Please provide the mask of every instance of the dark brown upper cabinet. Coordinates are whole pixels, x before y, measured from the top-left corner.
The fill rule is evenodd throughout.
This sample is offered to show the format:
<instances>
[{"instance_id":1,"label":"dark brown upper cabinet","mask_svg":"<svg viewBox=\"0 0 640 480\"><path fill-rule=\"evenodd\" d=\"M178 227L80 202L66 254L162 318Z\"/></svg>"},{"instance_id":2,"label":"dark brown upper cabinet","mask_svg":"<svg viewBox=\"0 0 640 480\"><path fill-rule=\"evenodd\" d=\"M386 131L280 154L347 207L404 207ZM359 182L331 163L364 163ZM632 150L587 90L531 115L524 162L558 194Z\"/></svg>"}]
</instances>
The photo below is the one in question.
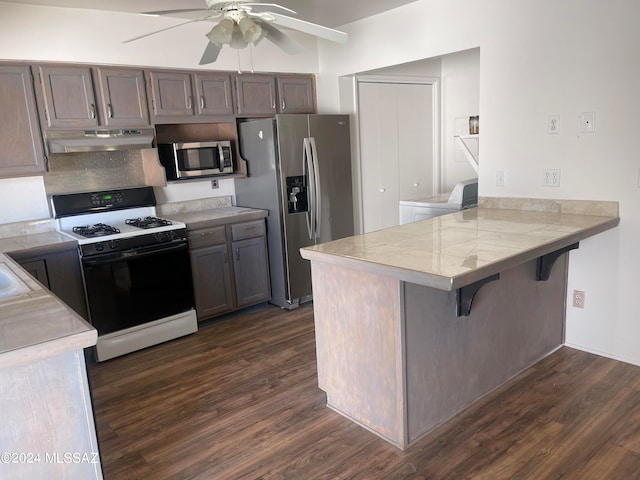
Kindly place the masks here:
<instances>
[{"instance_id":1,"label":"dark brown upper cabinet","mask_svg":"<svg viewBox=\"0 0 640 480\"><path fill-rule=\"evenodd\" d=\"M275 78L273 75L253 74L240 74L236 76L237 113L241 115L269 115L277 113L277 95Z\"/></svg>"},{"instance_id":2,"label":"dark brown upper cabinet","mask_svg":"<svg viewBox=\"0 0 640 480\"><path fill-rule=\"evenodd\" d=\"M98 87L99 101L100 105L99 112L101 124L107 126L144 126L150 124L148 110L143 70L122 68L100 67L94 70Z\"/></svg>"},{"instance_id":3,"label":"dark brown upper cabinet","mask_svg":"<svg viewBox=\"0 0 640 480\"><path fill-rule=\"evenodd\" d=\"M150 125L149 119L143 71L138 69L103 67L50 65L40 65L36 68L40 88L36 90L39 95L42 124L47 128L94 128L100 126L133 126Z\"/></svg>"},{"instance_id":4,"label":"dark brown upper cabinet","mask_svg":"<svg viewBox=\"0 0 640 480\"><path fill-rule=\"evenodd\" d=\"M3 148L0 152L0 177L37 174L45 171L42 139L40 131L33 88L33 81L29 67L25 65L0 64L0 144Z\"/></svg>"},{"instance_id":5,"label":"dark brown upper cabinet","mask_svg":"<svg viewBox=\"0 0 640 480\"><path fill-rule=\"evenodd\" d=\"M280 113L314 113L316 109L315 104L315 95L313 77L309 76L279 76L276 78L278 94L278 108Z\"/></svg>"},{"instance_id":6,"label":"dark brown upper cabinet","mask_svg":"<svg viewBox=\"0 0 640 480\"><path fill-rule=\"evenodd\" d=\"M234 107L231 78L230 74L201 73L197 73L193 75L196 93L196 114L201 115L230 115L234 113Z\"/></svg>"},{"instance_id":7,"label":"dark brown upper cabinet","mask_svg":"<svg viewBox=\"0 0 640 480\"><path fill-rule=\"evenodd\" d=\"M185 118L194 116L193 101L193 93L190 73L182 72L151 71L146 73L150 90L150 107L152 118L155 120L166 118L170 119L175 118Z\"/></svg>"},{"instance_id":8,"label":"dark brown upper cabinet","mask_svg":"<svg viewBox=\"0 0 640 480\"><path fill-rule=\"evenodd\" d=\"M223 72L217 73L198 73L167 71L151 71L147 73L150 87L150 107L153 123L162 123L201 122L217 117L233 115L234 111L231 75Z\"/></svg>"},{"instance_id":9,"label":"dark brown upper cabinet","mask_svg":"<svg viewBox=\"0 0 640 480\"><path fill-rule=\"evenodd\" d=\"M303 75L277 76L265 74L239 74L236 78L236 85L238 108L238 114L245 116L260 115L272 115L278 113L315 113L315 93L313 77Z\"/></svg>"},{"instance_id":10,"label":"dark brown upper cabinet","mask_svg":"<svg viewBox=\"0 0 640 480\"><path fill-rule=\"evenodd\" d=\"M80 66L47 66L41 65L36 67L39 86L40 110L43 126L50 128L89 128L98 126L99 122L90 67Z\"/></svg>"}]
</instances>

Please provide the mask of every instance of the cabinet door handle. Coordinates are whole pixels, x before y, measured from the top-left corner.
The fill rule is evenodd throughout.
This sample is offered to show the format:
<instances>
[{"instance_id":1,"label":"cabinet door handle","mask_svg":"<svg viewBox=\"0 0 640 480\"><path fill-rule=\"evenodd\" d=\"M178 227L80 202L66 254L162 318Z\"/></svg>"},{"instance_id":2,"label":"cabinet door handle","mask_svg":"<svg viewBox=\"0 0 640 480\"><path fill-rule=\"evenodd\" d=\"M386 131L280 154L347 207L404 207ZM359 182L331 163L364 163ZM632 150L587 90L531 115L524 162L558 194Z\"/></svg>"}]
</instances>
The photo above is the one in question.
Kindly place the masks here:
<instances>
[{"instance_id":1,"label":"cabinet door handle","mask_svg":"<svg viewBox=\"0 0 640 480\"><path fill-rule=\"evenodd\" d=\"M200 108L203 109L205 108L205 100L204 96L201 96L200 99Z\"/></svg>"},{"instance_id":2,"label":"cabinet door handle","mask_svg":"<svg viewBox=\"0 0 640 480\"><path fill-rule=\"evenodd\" d=\"M283 111L287 108L286 107L285 99L282 99L281 106L282 111Z\"/></svg>"},{"instance_id":3,"label":"cabinet door handle","mask_svg":"<svg viewBox=\"0 0 640 480\"><path fill-rule=\"evenodd\" d=\"M386 190L385 188L381 188L379 189L380 193L384 193Z\"/></svg>"},{"instance_id":4,"label":"cabinet door handle","mask_svg":"<svg viewBox=\"0 0 640 480\"><path fill-rule=\"evenodd\" d=\"M271 108L274 110L276 109L276 101L274 97L272 100Z\"/></svg>"},{"instance_id":5,"label":"cabinet door handle","mask_svg":"<svg viewBox=\"0 0 640 480\"><path fill-rule=\"evenodd\" d=\"M192 108L192 96L187 96L187 108L190 109Z\"/></svg>"},{"instance_id":6,"label":"cabinet door handle","mask_svg":"<svg viewBox=\"0 0 640 480\"><path fill-rule=\"evenodd\" d=\"M223 254L223 261L226 265L228 262L228 258L226 250L225 250Z\"/></svg>"},{"instance_id":7,"label":"cabinet door handle","mask_svg":"<svg viewBox=\"0 0 640 480\"><path fill-rule=\"evenodd\" d=\"M94 104L90 104L90 118L95 119L96 117L95 105Z\"/></svg>"},{"instance_id":8,"label":"cabinet door handle","mask_svg":"<svg viewBox=\"0 0 640 480\"><path fill-rule=\"evenodd\" d=\"M413 184L413 187L418 187L419 185L419 183L417 182Z\"/></svg>"},{"instance_id":9,"label":"cabinet door handle","mask_svg":"<svg viewBox=\"0 0 640 480\"><path fill-rule=\"evenodd\" d=\"M112 104L107 104L107 115L109 118L113 118Z\"/></svg>"},{"instance_id":10,"label":"cabinet door handle","mask_svg":"<svg viewBox=\"0 0 640 480\"><path fill-rule=\"evenodd\" d=\"M240 259L239 252L239 248L236 248L235 251L235 256L237 261L241 260Z\"/></svg>"}]
</instances>

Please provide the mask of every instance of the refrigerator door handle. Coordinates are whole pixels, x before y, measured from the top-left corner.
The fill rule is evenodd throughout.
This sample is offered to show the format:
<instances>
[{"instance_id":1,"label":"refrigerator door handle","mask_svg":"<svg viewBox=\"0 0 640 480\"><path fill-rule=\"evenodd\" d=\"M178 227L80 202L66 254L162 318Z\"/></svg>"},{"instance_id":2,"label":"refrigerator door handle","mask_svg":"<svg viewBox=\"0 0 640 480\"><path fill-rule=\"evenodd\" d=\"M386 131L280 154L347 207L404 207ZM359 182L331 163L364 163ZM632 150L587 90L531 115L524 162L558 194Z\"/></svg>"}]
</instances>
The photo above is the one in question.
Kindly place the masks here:
<instances>
[{"instance_id":1,"label":"refrigerator door handle","mask_svg":"<svg viewBox=\"0 0 640 480\"><path fill-rule=\"evenodd\" d=\"M316 143L314 137L309 137L312 156L312 163L314 171L314 176L315 186L314 193L316 197L315 200L315 207L314 218L315 216L314 238L319 238L321 229L321 205L322 201L320 181L319 164Z\"/></svg>"},{"instance_id":2,"label":"refrigerator door handle","mask_svg":"<svg viewBox=\"0 0 640 480\"><path fill-rule=\"evenodd\" d=\"M306 213L306 220L309 237L312 241L315 237L315 185L314 170L312 164L312 153L309 138L303 138L303 159L302 157L303 176L307 179L308 185L307 184L308 209Z\"/></svg>"}]
</instances>

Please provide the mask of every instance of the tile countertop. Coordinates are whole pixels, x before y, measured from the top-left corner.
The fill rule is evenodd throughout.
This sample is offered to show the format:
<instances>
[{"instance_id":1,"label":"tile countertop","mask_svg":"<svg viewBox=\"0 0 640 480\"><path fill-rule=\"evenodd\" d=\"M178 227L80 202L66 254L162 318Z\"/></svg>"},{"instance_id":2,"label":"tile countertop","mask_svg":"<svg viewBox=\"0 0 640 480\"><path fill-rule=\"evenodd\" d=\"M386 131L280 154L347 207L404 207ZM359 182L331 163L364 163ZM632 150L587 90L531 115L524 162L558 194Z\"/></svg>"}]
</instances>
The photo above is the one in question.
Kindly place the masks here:
<instances>
[{"instance_id":1,"label":"tile countertop","mask_svg":"<svg viewBox=\"0 0 640 480\"><path fill-rule=\"evenodd\" d=\"M4 238L0 238L0 253L8 253L22 251L28 251L36 254L41 250L48 252L46 253L77 248L77 242L73 239L54 231L31 234L25 234Z\"/></svg>"},{"instance_id":2,"label":"tile countertop","mask_svg":"<svg viewBox=\"0 0 640 480\"><path fill-rule=\"evenodd\" d=\"M0 369L30 363L57 355L70 350L82 349L94 345L97 339L97 331L73 311L36 281L22 268L4 254L0 254L0 267L7 269L16 276L22 288L15 294L0 298Z\"/></svg>"},{"instance_id":3,"label":"tile countertop","mask_svg":"<svg viewBox=\"0 0 640 480\"><path fill-rule=\"evenodd\" d=\"M614 228L620 223L618 215L594 215L541 211L533 211L478 207L430 219L342 239L301 249L301 255L308 260L330 263L394 277L400 280L448 291L454 290L538 257L568 246L601 232Z\"/></svg>"},{"instance_id":4,"label":"tile countertop","mask_svg":"<svg viewBox=\"0 0 640 480\"><path fill-rule=\"evenodd\" d=\"M228 224L255 220L265 218L268 214L267 210L239 207L228 206L226 207L214 208L210 209L167 214L163 214L164 217L170 220L180 221L186 224L189 230L213 227Z\"/></svg>"}]
</instances>

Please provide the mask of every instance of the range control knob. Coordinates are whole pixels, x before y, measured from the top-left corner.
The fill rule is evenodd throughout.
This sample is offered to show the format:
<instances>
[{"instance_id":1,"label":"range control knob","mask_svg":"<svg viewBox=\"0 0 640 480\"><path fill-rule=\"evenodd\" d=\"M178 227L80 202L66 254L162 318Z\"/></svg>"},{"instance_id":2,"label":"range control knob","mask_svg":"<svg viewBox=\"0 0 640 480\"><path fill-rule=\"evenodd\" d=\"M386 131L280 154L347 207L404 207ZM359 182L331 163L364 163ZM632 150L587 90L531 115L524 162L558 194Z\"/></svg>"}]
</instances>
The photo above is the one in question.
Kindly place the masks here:
<instances>
[{"instance_id":1,"label":"range control knob","mask_svg":"<svg viewBox=\"0 0 640 480\"><path fill-rule=\"evenodd\" d=\"M110 240L108 243L108 247L113 250L114 249L116 249L119 243L118 240Z\"/></svg>"},{"instance_id":2,"label":"range control knob","mask_svg":"<svg viewBox=\"0 0 640 480\"><path fill-rule=\"evenodd\" d=\"M104 250L104 244L102 243L96 243L94 247L97 252L100 252Z\"/></svg>"},{"instance_id":3,"label":"range control knob","mask_svg":"<svg viewBox=\"0 0 640 480\"><path fill-rule=\"evenodd\" d=\"M161 242L169 241L170 239L170 238L167 234L167 232L159 232L155 235L157 240Z\"/></svg>"}]
</instances>

